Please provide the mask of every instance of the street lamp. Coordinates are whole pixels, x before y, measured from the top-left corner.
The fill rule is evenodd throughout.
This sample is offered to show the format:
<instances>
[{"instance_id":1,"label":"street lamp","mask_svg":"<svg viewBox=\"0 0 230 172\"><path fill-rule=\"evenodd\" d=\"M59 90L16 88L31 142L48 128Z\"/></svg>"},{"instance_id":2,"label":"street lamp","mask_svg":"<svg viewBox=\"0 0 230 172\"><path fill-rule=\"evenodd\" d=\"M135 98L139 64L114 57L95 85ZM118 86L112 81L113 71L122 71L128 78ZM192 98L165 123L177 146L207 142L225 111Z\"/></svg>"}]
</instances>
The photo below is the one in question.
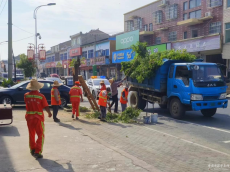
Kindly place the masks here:
<instances>
[{"instance_id":1,"label":"street lamp","mask_svg":"<svg viewBox=\"0 0 230 172\"><path fill-rule=\"evenodd\" d=\"M37 55L37 38L39 35L39 39L41 39L41 35L38 33L37 32L37 13L38 9L44 6L49 6L56 5L56 3L50 3L46 5L37 6L39 7L35 8L34 12L34 16L33 16L35 20L35 55Z\"/></svg>"}]
</instances>

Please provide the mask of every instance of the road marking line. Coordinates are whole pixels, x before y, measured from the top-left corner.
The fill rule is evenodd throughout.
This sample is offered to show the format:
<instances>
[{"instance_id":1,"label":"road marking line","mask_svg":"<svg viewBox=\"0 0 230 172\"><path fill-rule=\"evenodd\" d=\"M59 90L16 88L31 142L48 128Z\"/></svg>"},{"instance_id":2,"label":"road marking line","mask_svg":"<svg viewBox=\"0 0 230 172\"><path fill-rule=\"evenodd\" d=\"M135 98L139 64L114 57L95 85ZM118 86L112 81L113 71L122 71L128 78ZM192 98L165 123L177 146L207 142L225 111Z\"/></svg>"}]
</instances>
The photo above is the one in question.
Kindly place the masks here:
<instances>
[{"instance_id":1,"label":"road marking line","mask_svg":"<svg viewBox=\"0 0 230 172\"><path fill-rule=\"evenodd\" d=\"M230 139L229 141L222 141L225 143L230 143Z\"/></svg>"},{"instance_id":2,"label":"road marking line","mask_svg":"<svg viewBox=\"0 0 230 172\"><path fill-rule=\"evenodd\" d=\"M230 131L225 130L216 128L215 127L211 127L199 124L193 123L187 121L183 121L184 123L191 124L198 126L200 126L206 128L215 130L220 131L227 133L229 133L230 135ZM181 122L183 120L178 120L170 117L166 117L171 119L172 119L172 120ZM166 116L162 116L162 115L159 117L164 117Z\"/></svg>"},{"instance_id":3,"label":"road marking line","mask_svg":"<svg viewBox=\"0 0 230 172\"><path fill-rule=\"evenodd\" d=\"M230 155L226 153L213 149L199 144L194 142L192 142L188 140L177 137L173 135L162 132L148 127L144 126L144 128L155 131L156 132L166 135L172 137L176 139L178 139L185 142L195 145L199 147L200 147L216 152L230 157Z\"/></svg>"}]
</instances>

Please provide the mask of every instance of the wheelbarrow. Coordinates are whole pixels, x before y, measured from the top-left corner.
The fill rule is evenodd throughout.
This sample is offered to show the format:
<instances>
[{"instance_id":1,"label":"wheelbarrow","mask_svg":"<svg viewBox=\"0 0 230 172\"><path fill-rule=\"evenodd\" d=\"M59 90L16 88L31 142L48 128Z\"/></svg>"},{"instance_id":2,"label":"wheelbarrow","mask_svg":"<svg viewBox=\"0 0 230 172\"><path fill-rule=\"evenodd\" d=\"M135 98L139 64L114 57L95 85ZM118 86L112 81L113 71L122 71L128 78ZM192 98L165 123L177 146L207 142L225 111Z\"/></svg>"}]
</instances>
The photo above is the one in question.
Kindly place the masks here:
<instances>
[{"instance_id":1,"label":"wheelbarrow","mask_svg":"<svg viewBox=\"0 0 230 172\"><path fill-rule=\"evenodd\" d=\"M0 104L0 125L5 125L9 125L13 123L12 106L10 104L6 104L4 107L4 104ZM2 124L3 119L4 120L11 120L11 122L9 123L4 124L6 123L4 123Z\"/></svg>"}]
</instances>

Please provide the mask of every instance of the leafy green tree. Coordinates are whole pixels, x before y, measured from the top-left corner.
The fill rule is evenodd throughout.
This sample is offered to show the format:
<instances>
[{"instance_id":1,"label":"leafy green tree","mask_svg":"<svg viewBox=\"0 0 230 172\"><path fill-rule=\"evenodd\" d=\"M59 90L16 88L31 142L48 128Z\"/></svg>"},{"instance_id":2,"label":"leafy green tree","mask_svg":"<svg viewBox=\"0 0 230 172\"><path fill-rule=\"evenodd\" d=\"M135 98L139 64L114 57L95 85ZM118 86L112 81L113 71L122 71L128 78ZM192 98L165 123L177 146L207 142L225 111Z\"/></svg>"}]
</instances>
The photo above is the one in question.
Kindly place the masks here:
<instances>
[{"instance_id":1,"label":"leafy green tree","mask_svg":"<svg viewBox=\"0 0 230 172\"><path fill-rule=\"evenodd\" d=\"M24 70L24 73L25 77L30 77L34 76L34 75L36 72L36 65L34 61L29 61L26 55L25 54L21 54L20 56L20 60L16 65L18 66L16 67Z\"/></svg>"},{"instance_id":2,"label":"leafy green tree","mask_svg":"<svg viewBox=\"0 0 230 172\"><path fill-rule=\"evenodd\" d=\"M71 66L75 67L73 69L73 79L74 83L76 81L78 81L78 76L80 64L80 58L79 57L76 59L72 59L71 64L70 62L70 66Z\"/></svg>"}]
</instances>

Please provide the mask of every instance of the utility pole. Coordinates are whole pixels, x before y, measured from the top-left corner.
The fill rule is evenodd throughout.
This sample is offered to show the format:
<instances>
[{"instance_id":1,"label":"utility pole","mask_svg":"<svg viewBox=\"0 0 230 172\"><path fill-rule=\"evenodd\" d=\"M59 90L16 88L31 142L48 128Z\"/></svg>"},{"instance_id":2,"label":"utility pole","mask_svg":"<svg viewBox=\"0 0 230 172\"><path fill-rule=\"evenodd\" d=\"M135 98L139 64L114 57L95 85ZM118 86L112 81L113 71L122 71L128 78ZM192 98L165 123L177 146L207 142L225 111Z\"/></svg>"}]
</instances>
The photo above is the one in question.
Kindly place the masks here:
<instances>
[{"instance_id":1,"label":"utility pole","mask_svg":"<svg viewBox=\"0 0 230 172\"><path fill-rule=\"evenodd\" d=\"M12 0L8 0L8 79L12 79L12 64L13 66L12 61Z\"/></svg>"}]
</instances>

